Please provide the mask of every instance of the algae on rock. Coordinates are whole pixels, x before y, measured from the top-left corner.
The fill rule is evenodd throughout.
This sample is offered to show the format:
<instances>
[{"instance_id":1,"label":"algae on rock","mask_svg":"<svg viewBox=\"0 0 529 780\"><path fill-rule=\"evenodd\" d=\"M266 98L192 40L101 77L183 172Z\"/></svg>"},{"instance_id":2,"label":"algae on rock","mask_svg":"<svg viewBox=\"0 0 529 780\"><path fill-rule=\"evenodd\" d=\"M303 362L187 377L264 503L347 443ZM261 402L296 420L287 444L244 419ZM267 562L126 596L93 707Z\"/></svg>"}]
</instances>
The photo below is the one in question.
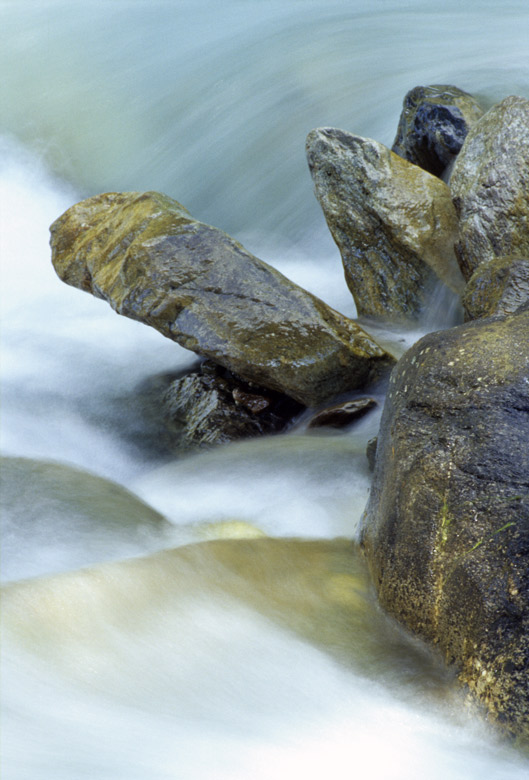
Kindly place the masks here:
<instances>
[{"instance_id":1,"label":"algae on rock","mask_svg":"<svg viewBox=\"0 0 529 780\"><path fill-rule=\"evenodd\" d=\"M508 730L529 739L529 447L529 309L527 305L512 315L481 320L424 337L402 358L393 373L379 433L373 487L364 520L363 543L382 605L408 628L439 646L448 662L456 664L461 679L490 711L491 718Z\"/></svg>"},{"instance_id":2,"label":"algae on rock","mask_svg":"<svg viewBox=\"0 0 529 780\"><path fill-rule=\"evenodd\" d=\"M441 281L458 293L463 285L453 248L458 228L456 215L447 185L436 177L403 159L378 142L332 128L319 128L308 134L306 147L308 163L315 186L315 194L321 205L328 225L342 256L346 281L355 301L359 315L401 320L418 318L425 309L436 282Z\"/></svg>"},{"instance_id":3,"label":"algae on rock","mask_svg":"<svg viewBox=\"0 0 529 780\"><path fill-rule=\"evenodd\" d=\"M375 379L394 363L394 359L357 325L245 250L241 245L222 231L195 220L181 204L157 192L137 193L106 193L74 205L51 226L52 261L60 279L108 301L117 312L150 325L167 337L261 386L284 393L309 407Z\"/></svg>"}]
</instances>

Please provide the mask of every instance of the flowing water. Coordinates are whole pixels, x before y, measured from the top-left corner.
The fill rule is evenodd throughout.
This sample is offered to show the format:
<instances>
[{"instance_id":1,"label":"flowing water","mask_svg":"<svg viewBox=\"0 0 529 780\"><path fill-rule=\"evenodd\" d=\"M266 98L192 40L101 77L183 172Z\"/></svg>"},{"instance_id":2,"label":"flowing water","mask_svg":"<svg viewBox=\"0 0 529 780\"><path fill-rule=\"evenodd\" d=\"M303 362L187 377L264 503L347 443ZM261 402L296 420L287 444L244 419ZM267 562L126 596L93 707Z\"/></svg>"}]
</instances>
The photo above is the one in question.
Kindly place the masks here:
<instances>
[{"instance_id":1,"label":"flowing water","mask_svg":"<svg viewBox=\"0 0 529 780\"><path fill-rule=\"evenodd\" d=\"M486 107L510 93L529 97L527 0L443 2L428 0L240 0L9 2L0 3L0 91L0 250L2 262L2 447L3 451L2 776L6 780L148 779L217 780L296 778L527 778L529 758L498 739L468 706L449 671L380 612L353 542L370 486L364 446L377 429L379 410L345 433L308 433L301 423L288 433L176 459L170 455L149 389L160 377L192 365L194 356L140 324L117 316L104 303L58 282L49 264L48 225L77 199L106 190L159 189L184 203L196 217L231 232L251 250L344 313L355 316L339 258L314 197L304 154L304 138L314 126L333 125L392 144L404 93L417 84L452 83L479 96ZM440 300L423 329L449 325L454 314ZM379 333L400 354L419 333Z\"/></svg>"}]
</instances>

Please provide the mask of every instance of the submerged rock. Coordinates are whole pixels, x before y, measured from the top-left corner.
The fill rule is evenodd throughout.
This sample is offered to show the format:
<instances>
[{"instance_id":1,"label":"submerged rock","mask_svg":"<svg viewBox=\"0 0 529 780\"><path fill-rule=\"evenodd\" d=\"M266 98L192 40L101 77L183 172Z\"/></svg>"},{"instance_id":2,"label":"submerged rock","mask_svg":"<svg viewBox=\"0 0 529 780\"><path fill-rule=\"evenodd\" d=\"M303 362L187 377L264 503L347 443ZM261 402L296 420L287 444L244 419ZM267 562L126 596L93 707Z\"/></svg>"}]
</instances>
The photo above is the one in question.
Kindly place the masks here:
<instances>
[{"instance_id":1,"label":"submerged rock","mask_svg":"<svg viewBox=\"0 0 529 780\"><path fill-rule=\"evenodd\" d=\"M324 212L328 226L341 252L347 284L353 295L359 315L398 319L417 318L425 308L433 287L440 280L456 291L461 291L462 283L453 248L457 235L457 220L447 185L435 177L394 154L380 143L332 128L312 130L307 139L307 158L315 186L315 192Z\"/></svg>"},{"instance_id":2,"label":"submerged rock","mask_svg":"<svg viewBox=\"0 0 529 780\"><path fill-rule=\"evenodd\" d=\"M80 469L57 463L24 458L3 457L0 462L0 515L2 530L2 577L10 579L17 579L71 569L112 559L147 553L165 546L173 540L173 527L164 517L120 485Z\"/></svg>"},{"instance_id":3,"label":"submerged rock","mask_svg":"<svg viewBox=\"0 0 529 780\"><path fill-rule=\"evenodd\" d=\"M364 520L363 543L383 607L418 635L438 645L448 661L456 665L464 682L486 707L493 719L510 731L529 739L529 426L529 307L511 316L486 319L424 337L406 353L393 373L378 440L374 483Z\"/></svg>"},{"instance_id":4,"label":"submerged rock","mask_svg":"<svg viewBox=\"0 0 529 780\"><path fill-rule=\"evenodd\" d=\"M395 360L361 328L245 250L239 243L218 229L196 221L181 204L159 193L108 193L90 198L70 208L51 227L52 262L61 280L106 300L119 313L146 323L188 349L209 358L247 380L290 396L305 405L316 405L341 392L361 386L388 369Z\"/></svg>"},{"instance_id":5,"label":"submerged rock","mask_svg":"<svg viewBox=\"0 0 529 780\"><path fill-rule=\"evenodd\" d=\"M240 538L208 541L163 551L140 559L119 562L8 586L2 589L3 646L8 642L20 656L20 646L34 659L51 663L55 674L67 674L70 680L85 681L93 688L95 668L98 690L126 695L127 705L145 706L145 691L156 690L156 704L173 712L182 700L182 718L188 717L190 695L200 703L203 720L218 723L227 710L217 711L217 699L223 700L227 689L229 705L233 707L233 692L248 686L264 691L270 684L270 674L278 663L275 654L261 666L249 650L262 651L263 621L268 636L274 625L286 632L280 645L272 644L281 659L291 643L293 633L373 681L388 676L410 687L410 667L414 686L424 693L448 694L453 684L432 654L406 637L378 608L361 554L349 539L307 541L263 538ZM292 658L298 661L303 648L295 644ZM202 678L204 695L197 697L197 686ZM130 684L137 679L145 680L145 687ZM287 668L279 679L288 678ZM230 674L223 674L227 664Z\"/></svg>"},{"instance_id":6,"label":"submerged rock","mask_svg":"<svg viewBox=\"0 0 529 780\"><path fill-rule=\"evenodd\" d=\"M205 447L254 436L278 432L284 429L304 407L287 396L250 385L236 378L228 371L206 360L198 369L172 383L166 391L163 400L169 425L179 432L178 442L181 448Z\"/></svg>"},{"instance_id":7,"label":"submerged rock","mask_svg":"<svg viewBox=\"0 0 529 780\"><path fill-rule=\"evenodd\" d=\"M451 85L432 85L430 86L417 86L406 94L395 140L392 149L396 154L440 178L454 161L462 146L468 131L483 114L483 110L471 95Z\"/></svg>"},{"instance_id":8,"label":"submerged rock","mask_svg":"<svg viewBox=\"0 0 529 780\"><path fill-rule=\"evenodd\" d=\"M479 265L468 281L462 301L465 312L465 321L494 315L512 313L529 300L529 259L508 256L494 259Z\"/></svg>"},{"instance_id":9,"label":"submerged rock","mask_svg":"<svg viewBox=\"0 0 529 780\"><path fill-rule=\"evenodd\" d=\"M460 220L460 237L455 249L464 278L468 280L480 264L504 255L529 256L529 100L512 95L490 109L470 130L454 166L450 183L454 204Z\"/></svg>"}]
</instances>

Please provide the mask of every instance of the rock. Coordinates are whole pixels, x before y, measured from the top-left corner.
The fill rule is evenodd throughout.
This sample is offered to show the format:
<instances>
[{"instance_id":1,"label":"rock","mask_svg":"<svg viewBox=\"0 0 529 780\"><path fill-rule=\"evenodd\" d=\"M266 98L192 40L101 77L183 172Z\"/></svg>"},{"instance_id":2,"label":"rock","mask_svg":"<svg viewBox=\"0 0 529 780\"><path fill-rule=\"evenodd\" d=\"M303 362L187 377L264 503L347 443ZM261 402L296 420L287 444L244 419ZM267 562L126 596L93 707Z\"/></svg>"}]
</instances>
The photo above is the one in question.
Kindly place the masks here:
<instances>
[{"instance_id":1,"label":"rock","mask_svg":"<svg viewBox=\"0 0 529 780\"><path fill-rule=\"evenodd\" d=\"M172 428L179 430L179 447L185 449L197 447L201 448L236 440L281 431L304 407L286 396L273 391L264 391L236 379L231 373L210 361L205 361L198 369L172 383L166 391L163 400L166 411L166 418Z\"/></svg>"},{"instance_id":2,"label":"rock","mask_svg":"<svg viewBox=\"0 0 529 780\"><path fill-rule=\"evenodd\" d=\"M490 717L509 731L529 738L529 411L529 305L513 315L486 319L426 336L404 355L393 373L379 433L373 487L363 523L363 544L383 608L423 638L438 645L447 660L457 666L461 679L489 711Z\"/></svg>"},{"instance_id":3,"label":"rock","mask_svg":"<svg viewBox=\"0 0 529 780\"><path fill-rule=\"evenodd\" d=\"M202 540L228 539L250 539L263 538L267 536L261 529L245 521L237 519L207 523L201 525L197 531Z\"/></svg>"},{"instance_id":4,"label":"rock","mask_svg":"<svg viewBox=\"0 0 529 780\"><path fill-rule=\"evenodd\" d=\"M508 256L493 259L479 265L469 280L463 298L463 303L466 321L493 315L513 313L523 304L529 300L529 259Z\"/></svg>"},{"instance_id":5,"label":"rock","mask_svg":"<svg viewBox=\"0 0 529 780\"><path fill-rule=\"evenodd\" d=\"M347 284L353 295L359 315L396 319L416 319L425 308L433 287L440 280L458 292L463 286L453 249L457 234L457 220L447 185L435 177L394 154L382 144L332 128L312 130L307 139L307 158L315 186L315 194L321 205L330 230L341 252Z\"/></svg>"},{"instance_id":6,"label":"rock","mask_svg":"<svg viewBox=\"0 0 529 780\"><path fill-rule=\"evenodd\" d=\"M307 425L308 429L321 427L344 428L350 425L368 412L377 405L376 401L371 398L358 398L328 407L320 411L311 418Z\"/></svg>"},{"instance_id":7,"label":"rock","mask_svg":"<svg viewBox=\"0 0 529 780\"><path fill-rule=\"evenodd\" d=\"M21 653L27 654L32 670L31 680L49 685L51 667L55 676L66 675L69 684L83 682L92 692L96 673L98 689L131 706L145 707L145 686L132 684L146 679L147 691L155 690L157 705L188 718L190 697L203 722L217 723L225 717L226 707L218 708L216 700L234 702L234 693L249 687L258 693L270 687L270 674L280 687L289 676L283 653L298 664L304 647L291 639L293 634L329 656L329 680L336 685L336 661L372 681L389 678L432 698L452 692L452 681L439 670L436 659L412 642L380 611L373 593L367 569L357 546L348 539L316 540L261 538L220 539L182 546L144 557L80 570L63 575L16 583L2 589L2 660L20 664ZM266 662L256 664L248 648L254 648ZM263 637L278 636L274 644L263 647ZM316 655L318 672L327 668ZM248 711L245 707L242 723L247 723ZM309 658L314 659L314 650L308 646ZM283 629L277 636L273 626Z\"/></svg>"},{"instance_id":8,"label":"rock","mask_svg":"<svg viewBox=\"0 0 529 780\"><path fill-rule=\"evenodd\" d=\"M366 451L366 455L368 462L369 470L374 471L376 459L377 443L378 437L373 437L367 442Z\"/></svg>"},{"instance_id":9,"label":"rock","mask_svg":"<svg viewBox=\"0 0 529 780\"><path fill-rule=\"evenodd\" d=\"M24 458L5 458L1 459L0 482L2 541L2 577L8 579L34 577L113 559L145 554L174 541L173 527L164 517L120 485L82 470L57 463Z\"/></svg>"},{"instance_id":10,"label":"rock","mask_svg":"<svg viewBox=\"0 0 529 780\"><path fill-rule=\"evenodd\" d=\"M240 244L218 229L194 220L183 206L160 193L108 193L90 198L70 208L51 227L52 262L61 280L106 300L118 313L142 321L191 350L222 365L248 381L289 395L306 406L316 405L341 392L362 386L386 370L395 361L361 328L246 251Z\"/></svg>"},{"instance_id":11,"label":"rock","mask_svg":"<svg viewBox=\"0 0 529 780\"><path fill-rule=\"evenodd\" d=\"M470 130L454 166L450 183L454 204L460 220L460 236L456 246L456 254L464 277L467 281L479 264L506 255L529 257L529 101L520 97L510 96L489 110Z\"/></svg>"},{"instance_id":12,"label":"rock","mask_svg":"<svg viewBox=\"0 0 529 780\"><path fill-rule=\"evenodd\" d=\"M440 178L452 164L460 150L469 130L483 114L483 110L472 96L454 86L446 85L432 85L427 87L417 86L406 94L392 151L403 158Z\"/></svg>"}]
</instances>

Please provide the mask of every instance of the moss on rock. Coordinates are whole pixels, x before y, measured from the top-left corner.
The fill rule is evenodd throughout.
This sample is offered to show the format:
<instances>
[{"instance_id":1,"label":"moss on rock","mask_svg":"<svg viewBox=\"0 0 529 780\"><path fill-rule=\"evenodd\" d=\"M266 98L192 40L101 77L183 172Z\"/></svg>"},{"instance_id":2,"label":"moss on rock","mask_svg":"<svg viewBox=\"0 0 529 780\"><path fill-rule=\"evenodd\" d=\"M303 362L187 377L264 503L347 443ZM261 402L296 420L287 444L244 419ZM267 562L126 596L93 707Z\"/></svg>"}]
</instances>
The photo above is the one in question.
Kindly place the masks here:
<instances>
[{"instance_id":1,"label":"moss on rock","mask_svg":"<svg viewBox=\"0 0 529 780\"><path fill-rule=\"evenodd\" d=\"M374 484L364 520L363 544L383 606L413 631L440 647L448 661L457 665L461 677L498 723L512 732L529 739L529 449L529 309L511 315L483 320L425 337L403 356L393 373L378 440Z\"/></svg>"},{"instance_id":2,"label":"moss on rock","mask_svg":"<svg viewBox=\"0 0 529 780\"><path fill-rule=\"evenodd\" d=\"M220 230L196 221L181 204L158 192L139 193L105 193L72 206L51 227L52 262L61 280L107 301L119 313L148 324L186 348L212 360L251 382L287 394L306 406L316 405L339 393L364 385L392 366L394 359L357 325L245 250L238 242Z\"/></svg>"}]
</instances>

